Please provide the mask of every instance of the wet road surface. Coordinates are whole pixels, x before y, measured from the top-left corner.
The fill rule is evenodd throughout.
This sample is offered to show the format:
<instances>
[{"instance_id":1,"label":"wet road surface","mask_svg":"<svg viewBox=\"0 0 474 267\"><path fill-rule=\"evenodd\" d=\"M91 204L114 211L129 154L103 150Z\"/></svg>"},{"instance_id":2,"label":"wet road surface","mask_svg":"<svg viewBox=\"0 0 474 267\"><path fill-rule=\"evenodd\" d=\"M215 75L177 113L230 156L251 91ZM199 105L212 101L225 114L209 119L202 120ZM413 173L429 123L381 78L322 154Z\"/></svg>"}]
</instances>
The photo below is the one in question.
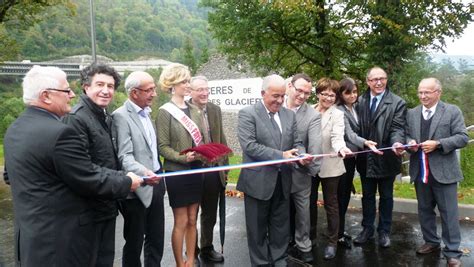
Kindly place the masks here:
<instances>
[{"instance_id":1,"label":"wet road surface","mask_svg":"<svg viewBox=\"0 0 474 267\"><path fill-rule=\"evenodd\" d=\"M313 266L366 266L370 267L381 266L446 266L446 261L440 252L424 256L418 256L415 252L416 248L423 243L417 216L412 214L394 213L391 239L393 245L385 250L377 245L377 237L363 246L355 246L351 249L338 248L336 259L328 261L323 260L323 251L326 243L324 234L326 227L326 217L323 207L319 207L318 243L313 249L315 260ZM245 227L244 210L244 204L243 199L227 197L226 240L224 250L225 262L221 264L214 264L201 262L201 266L250 266ZM0 182L0 266L13 266L13 227L11 210L11 200L7 186ZM165 239L165 248L161 266L174 266L174 260L171 248L170 237L173 221L172 211L169 207L167 197L165 197L166 214ZM462 239L461 248L467 252L471 251L474 247L474 222L468 221L461 221L461 231ZM360 230L361 213L359 209L350 209L346 219L346 229L354 238ZM115 266L121 266L121 253L124 242L122 235L123 220L121 216L117 217ZM474 257L469 254L462 256L463 266L474 266ZM215 236L214 243L216 250L220 250L219 233L218 226L214 232ZM289 260L289 266L293 267L302 266L312 266Z\"/></svg>"}]
</instances>

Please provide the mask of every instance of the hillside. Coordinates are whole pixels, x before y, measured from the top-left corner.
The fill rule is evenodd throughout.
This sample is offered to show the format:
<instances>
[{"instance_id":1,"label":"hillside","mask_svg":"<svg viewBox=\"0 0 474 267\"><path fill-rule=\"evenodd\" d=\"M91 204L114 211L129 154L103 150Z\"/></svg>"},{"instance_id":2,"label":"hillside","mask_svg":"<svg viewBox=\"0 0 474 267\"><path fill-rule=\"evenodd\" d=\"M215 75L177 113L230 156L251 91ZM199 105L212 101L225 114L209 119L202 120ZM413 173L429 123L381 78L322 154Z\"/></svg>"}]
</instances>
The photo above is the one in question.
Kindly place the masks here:
<instances>
[{"instance_id":1,"label":"hillside","mask_svg":"<svg viewBox=\"0 0 474 267\"><path fill-rule=\"evenodd\" d=\"M129 60L141 57L156 57L174 61L183 61L190 51L197 60L207 57L208 51L214 46L207 28L207 10L199 7L196 0L103 0L94 2L96 21L97 53L118 60ZM89 0L71 0L76 6L74 15L65 7L55 7L48 10L47 18L38 24L24 31L20 31L16 28L11 28L9 33L20 46L20 55L16 60L28 59L34 61L50 60L73 55L91 53Z\"/></svg>"}]
</instances>

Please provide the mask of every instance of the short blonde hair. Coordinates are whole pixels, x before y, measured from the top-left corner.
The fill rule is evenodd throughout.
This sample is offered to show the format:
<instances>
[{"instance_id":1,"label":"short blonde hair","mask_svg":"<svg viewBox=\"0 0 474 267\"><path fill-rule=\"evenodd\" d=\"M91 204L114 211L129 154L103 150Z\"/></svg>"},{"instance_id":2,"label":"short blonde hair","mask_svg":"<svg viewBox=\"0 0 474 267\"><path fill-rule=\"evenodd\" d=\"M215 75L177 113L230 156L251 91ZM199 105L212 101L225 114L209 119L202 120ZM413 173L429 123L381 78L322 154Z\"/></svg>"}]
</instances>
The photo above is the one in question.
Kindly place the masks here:
<instances>
[{"instance_id":1,"label":"short blonde hair","mask_svg":"<svg viewBox=\"0 0 474 267\"><path fill-rule=\"evenodd\" d=\"M190 72L187 66L177 63L172 63L164 68L160 76L159 81L160 86L162 91L169 92L171 91L172 87L186 80L190 80L191 76Z\"/></svg>"}]
</instances>

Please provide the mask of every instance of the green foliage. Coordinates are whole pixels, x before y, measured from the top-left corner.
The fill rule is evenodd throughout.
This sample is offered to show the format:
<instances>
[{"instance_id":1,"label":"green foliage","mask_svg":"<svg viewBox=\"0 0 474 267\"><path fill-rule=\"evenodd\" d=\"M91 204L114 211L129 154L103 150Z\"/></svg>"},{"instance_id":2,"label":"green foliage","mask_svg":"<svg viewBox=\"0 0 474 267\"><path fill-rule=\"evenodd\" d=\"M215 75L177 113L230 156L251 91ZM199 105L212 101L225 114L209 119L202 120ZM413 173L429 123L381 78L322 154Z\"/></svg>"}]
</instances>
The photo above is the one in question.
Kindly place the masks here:
<instances>
[{"instance_id":1,"label":"green foliage","mask_svg":"<svg viewBox=\"0 0 474 267\"><path fill-rule=\"evenodd\" d=\"M260 74L264 75L275 71L286 76L302 71L313 77L327 76L338 79L346 75L362 80L368 67L378 65L386 69L390 77L395 74L403 78L410 77L410 72L405 70L406 65L418 57L418 51L423 51L429 48L442 49L445 44L445 38L459 36L472 18L473 3L465 4L448 1L334 1L282 0L276 1L202 0L203 5L213 9L208 15L211 30L219 42L219 47L228 57L232 65L245 60ZM392 89L399 94L408 95L407 88L415 88L420 77L415 77L399 83L392 82Z\"/></svg>"},{"instance_id":2,"label":"green foliage","mask_svg":"<svg viewBox=\"0 0 474 267\"><path fill-rule=\"evenodd\" d=\"M184 53L185 51L184 57L184 61L183 63L189 67L192 75L194 75L197 69L196 70L197 64L196 59L194 55L194 48L192 42L190 38L187 38L184 47Z\"/></svg>"},{"instance_id":3,"label":"green foliage","mask_svg":"<svg viewBox=\"0 0 474 267\"><path fill-rule=\"evenodd\" d=\"M21 114L24 109L23 98L14 96L2 94L0 97L0 101L3 105L0 105L0 139L3 140L3 137L10 124Z\"/></svg>"},{"instance_id":4,"label":"green foliage","mask_svg":"<svg viewBox=\"0 0 474 267\"><path fill-rule=\"evenodd\" d=\"M189 39L196 65L200 64L199 59L203 48L208 49L213 47L213 43L207 28L207 9L197 7L197 0L183 1L168 0L154 1L140 0L136 1L128 0L118 0L114 1L95 1L96 21L97 53L118 60L131 60L142 57L155 57L167 59L171 59L174 49L174 61L185 62L188 55L183 48ZM11 60L18 59L29 59L33 61L44 61L73 55L90 53L90 35L89 0L71 0L75 6L75 13L71 14L70 7L62 5L47 9L48 13L42 21L21 31L13 25L7 25L5 39L1 38L0 44L16 42L11 44L17 51L12 50L11 53L0 56L2 58ZM3 37L2 32L0 27L0 37Z\"/></svg>"},{"instance_id":5,"label":"green foliage","mask_svg":"<svg viewBox=\"0 0 474 267\"><path fill-rule=\"evenodd\" d=\"M464 176L464 180L460 183L461 187L466 187L473 188L474 186L474 145L471 144L461 150L461 168ZM473 138L472 134L470 138Z\"/></svg>"}]
</instances>

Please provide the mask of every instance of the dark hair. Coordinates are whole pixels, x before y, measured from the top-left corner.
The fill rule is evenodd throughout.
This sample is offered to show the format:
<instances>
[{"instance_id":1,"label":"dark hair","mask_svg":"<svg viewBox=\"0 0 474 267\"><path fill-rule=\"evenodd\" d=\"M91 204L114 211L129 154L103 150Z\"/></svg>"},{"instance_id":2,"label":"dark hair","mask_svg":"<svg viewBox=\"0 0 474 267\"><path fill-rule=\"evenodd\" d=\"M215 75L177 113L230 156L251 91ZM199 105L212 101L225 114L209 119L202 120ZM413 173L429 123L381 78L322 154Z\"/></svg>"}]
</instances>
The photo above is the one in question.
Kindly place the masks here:
<instances>
[{"instance_id":1,"label":"dark hair","mask_svg":"<svg viewBox=\"0 0 474 267\"><path fill-rule=\"evenodd\" d=\"M350 91L354 90L354 88L358 89L358 85L357 84L353 79L348 77L343 79L339 82L340 87L337 93L339 101L339 104L345 104L343 98L342 99L342 94L346 91Z\"/></svg>"},{"instance_id":2,"label":"dark hair","mask_svg":"<svg viewBox=\"0 0 474 267\"><path fill-rule=\"evenodd\" d=\"M338 100L338 96L339 84L337 80L335 80L325 77L323 77L317 81L316 88L316 94L319 94L324 91L329 90L330 90L336 94L336 97L335 102L336 104Z\"/></svg>"},{"instance_id":3,"label":"dark hair","mask_svg":"<svg viewBox=\"0 0 474 267\"><path fill-rule=\"evenodd\" d=\"M310 83L312 83L312 79L306 74L302 73L297 73L299 74L296 74L292 77L291 82L293 85L297 80L301 79L305 79L304 80Z\"/></svg>"},{"instance_id":4,"label":"dark hair","mask_svg":"<svg viewBox=\"0 0 474 267\"><path fill-rule=\"evenodd\" d=\"M113 77L115 84L114 83L115 90L119 87L121 80L121 78L117 71L112 67L108 65L101 63L94 64L94 63L81 70L80 77L81 86L84 87L84 85L86 85L90 86L92 82L93 77L97 74L104 74Z\"/></svg>"}]
</instances>

